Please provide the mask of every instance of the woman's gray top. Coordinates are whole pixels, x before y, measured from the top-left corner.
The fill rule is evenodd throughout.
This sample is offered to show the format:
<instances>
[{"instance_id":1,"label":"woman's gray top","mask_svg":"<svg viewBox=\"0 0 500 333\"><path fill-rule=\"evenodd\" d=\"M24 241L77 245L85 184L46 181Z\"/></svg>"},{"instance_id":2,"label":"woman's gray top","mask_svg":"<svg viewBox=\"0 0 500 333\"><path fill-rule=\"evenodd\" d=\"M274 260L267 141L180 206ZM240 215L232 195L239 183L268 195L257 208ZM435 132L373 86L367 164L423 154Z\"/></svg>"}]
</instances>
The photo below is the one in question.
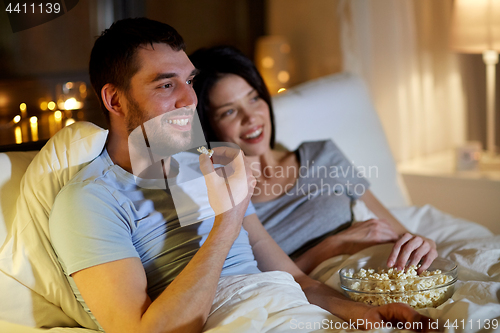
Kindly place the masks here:
<instances>
[{"instance_id":1,"label":"woman's gray top","mask_svg":"<svg viewBox=\"0 0 500 333\"><path fill-rule=\"evenodd\" d=\"M293 258L297 257L330 235L338 232L350 226L352 222L351 206L354 200L362 196L369 187L369 183L364 177L370 168L355 168L331 140L326 141L306 142L301 144L295 152L300 164L296 183L285 188L285 193L276 199L266 202L254 203L257 215L269 233L285 252ZM295 172L283 168L283 172L275 175L286 177L288 172ZM272 193L273 187L268 186L262 190ZM274 188L275 193L278 193L278 188Z\"/></svg>"}]
</instances>

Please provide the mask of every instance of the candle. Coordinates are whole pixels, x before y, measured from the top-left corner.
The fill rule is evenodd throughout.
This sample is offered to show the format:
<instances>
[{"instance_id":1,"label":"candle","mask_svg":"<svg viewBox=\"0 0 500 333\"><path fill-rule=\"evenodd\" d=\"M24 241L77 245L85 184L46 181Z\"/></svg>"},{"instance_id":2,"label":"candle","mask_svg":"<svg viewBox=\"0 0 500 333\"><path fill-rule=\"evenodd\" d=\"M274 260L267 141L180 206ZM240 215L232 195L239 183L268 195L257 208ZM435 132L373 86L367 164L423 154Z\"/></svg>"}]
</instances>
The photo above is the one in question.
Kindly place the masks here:
<instances>
[{"instance_id":1,"label":"candle","mask_svg":"<svg viewBox=\"0 0 500 333\"><path fill-rule=\"evenodd\" d=\"M26 103L21 103L19 108L20 108L21 113L21 117L24 118L26 117L27 113L27 108Z\"/></svg>"},{"instance_id":2,"label":"candle","mask_svg":"<svg viewBox=\"0 0 500 333\"><path fill-rule=\"evenodd\" d=\"M61 129L62 117L62 112L58 110L54 112L54 118L56 126L56 131L60 129Z\"/></svg>"},{"instance_id":3,"label":"candle","mask_svg":"<svg viewBox=\"0 0 500 333\"><path fill-rule=\"evenodd\" d=\"M33 142L34 141L38 141L38 120L36 116L32 116L30 119L30 125L32 137Z\"/></svg>"},{"instance_id":4,"label":"candle","mask_svg":"<svg viewBox=\"0 0 500 333\"><path fill-rule=\"evenodd\" d=\"M15 129L15 140L16 144L19 144L23 142L22 137L22 131L20 126L16 126Z\"/></svg>"}]
</instances>

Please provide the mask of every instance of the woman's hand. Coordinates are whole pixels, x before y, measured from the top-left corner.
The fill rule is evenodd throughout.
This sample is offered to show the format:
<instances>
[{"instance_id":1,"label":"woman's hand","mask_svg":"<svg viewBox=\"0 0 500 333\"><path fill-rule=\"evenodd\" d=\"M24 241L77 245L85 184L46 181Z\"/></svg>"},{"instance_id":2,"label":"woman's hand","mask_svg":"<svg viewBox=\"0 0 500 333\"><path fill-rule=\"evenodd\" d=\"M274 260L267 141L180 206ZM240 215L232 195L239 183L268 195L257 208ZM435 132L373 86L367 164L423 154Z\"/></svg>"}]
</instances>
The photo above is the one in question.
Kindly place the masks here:
<instances>
[{"instance_id":1,"label":"woman's hand","mask_svg":"<svg viewBox=\"0 0 500 333\"><path fill-rule=\"evenodd\" d=\"M379 244L398 241L399 236L385 219L372 219L362 222L358 222L353 224L345 230L335 235L331 236L329 242L335 244L342 249L342 252L336 254L354 254L368 247Z\"/></svg>"},{"instance_id":2,"label":"woman's hand","mask_svg":"<svg viewBox=\"0 0 500 333\"><path fill-rule=\"evenodd\" d=\"M387 263L387 267L395 267L400 270L404 269L408 262L408 266L415 265L415 266L422 260L421 266L417 269L417 273L419 274L428 268L437 256L436 243L432 240L418 235L414 235L408 232L406 232L397 240L389 256Z\"/></svg>"}]
</instances>

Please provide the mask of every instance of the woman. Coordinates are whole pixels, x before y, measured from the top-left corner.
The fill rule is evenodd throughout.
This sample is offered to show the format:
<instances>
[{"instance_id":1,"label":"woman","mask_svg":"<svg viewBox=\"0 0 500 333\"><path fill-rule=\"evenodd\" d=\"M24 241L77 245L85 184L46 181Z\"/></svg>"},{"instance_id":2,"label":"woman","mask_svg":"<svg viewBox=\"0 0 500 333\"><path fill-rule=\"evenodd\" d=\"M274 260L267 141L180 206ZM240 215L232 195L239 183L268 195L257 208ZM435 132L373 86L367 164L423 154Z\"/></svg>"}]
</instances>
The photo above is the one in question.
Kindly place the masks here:
<instances>
[{"instance_id":1,"label":"woman","mask_svg":"<svg viewBox=\"0 0 500 333\"><path fill-rule=\"evenodd\" d=\"M419 273L427 268L437 256L435 243L430 239L409 233L373 195L368 189L369 183L355 172L340 172L327 174L326 170L352 170L352 166L331 140L302 143L295 152L275 149L274 135L275 131L270 95L260 75L251 60L232 47L222 46L197 51L189 57L200 73L195 79L194 88L198 97L198 113L208 142L222 141L235 143L243 150L257 179L257 183L252 200L258 216L270 234L304 272L309 273L324 260L339 254L353 254L369 246L381 243L396 242L387 261L388 267L404 268L406 264L415 265L421 262ZM353 224L352 205L359 198L378 218Z\"/></svg>"}]
</instances>

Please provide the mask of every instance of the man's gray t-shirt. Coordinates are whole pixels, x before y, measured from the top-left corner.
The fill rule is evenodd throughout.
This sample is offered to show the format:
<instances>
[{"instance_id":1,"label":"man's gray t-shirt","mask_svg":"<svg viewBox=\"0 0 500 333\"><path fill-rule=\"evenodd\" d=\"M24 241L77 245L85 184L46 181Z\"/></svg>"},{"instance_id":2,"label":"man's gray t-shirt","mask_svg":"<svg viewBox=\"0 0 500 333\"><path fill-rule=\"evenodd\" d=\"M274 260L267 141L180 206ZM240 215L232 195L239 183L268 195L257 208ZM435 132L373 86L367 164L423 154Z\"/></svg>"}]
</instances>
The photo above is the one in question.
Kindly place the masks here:
<instances>
[{"instance_id":1,"label":"man's gray t-shirt","mask_svg":"<svg viewBox=\"0 0 500 333\"><path fill-rule=\"evenodd\" d=\"M370 185L360 170L356 169L332 141L306 142L302 143L296 151L300 166L297 181L292 189L287 188L285 194L273 200L254 204L258 216L269 233L285 252L294 258L302 254L328 236L338 232L350 226L353 220L351 209L353 201L363 195Z\"/></svg>"},{"instance_id":2,"label":"man's gray t-shirt","mask_svg":"<svg viewBox=\"0 0 500 333\"><path fill-rule=\"evenodd\" d=\"M198 175L194 179L200 185L191 187L192 191L182 200L183 207L176 207L169 189L149 189L137 185L148 185L148 180L140 180L112 162L105 149L101 155L78 173L59 193L54 204L49 221L51 240L64 272L78 300L96 323L102 329L88 308L70 275L83 269L112 261L133 257L140 258L145 270L147 279L147 292L152 300L156 299L190 261L205 241L213 226L215 215L208 202L206 184L199 167L198 155L186 152L172 156L178 164L178 176L174 179L180 183L187 178L192 179L193 174ZM242 227L239 235L231 247L222 269L221 276L259 273L249 241L248 234ZM182 211L188 218L197 219L198 223L180 227L178 211ZM252 214L256 211L250 203L245 216Z\"/></svg>"}]
</instances>

